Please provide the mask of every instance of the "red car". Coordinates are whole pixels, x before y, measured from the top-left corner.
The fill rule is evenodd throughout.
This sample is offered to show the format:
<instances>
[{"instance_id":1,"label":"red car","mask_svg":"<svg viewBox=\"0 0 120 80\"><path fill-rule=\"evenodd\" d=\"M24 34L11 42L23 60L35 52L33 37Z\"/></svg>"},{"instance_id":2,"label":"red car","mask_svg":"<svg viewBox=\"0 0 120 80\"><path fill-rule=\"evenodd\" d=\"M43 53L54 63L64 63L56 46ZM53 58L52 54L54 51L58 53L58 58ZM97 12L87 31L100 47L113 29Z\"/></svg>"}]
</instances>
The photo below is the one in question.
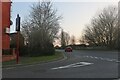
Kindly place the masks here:
<instances>
[{"instance_id":1,"label":"red car","mask_svg":"<svg viewBox=\"0 0 120 80\"><path fill-rule=\"evenodd\" d=\"M66 47L65 50L65 52L72 52L72 48L70 47Z\"/></svg>"}]
</instances>

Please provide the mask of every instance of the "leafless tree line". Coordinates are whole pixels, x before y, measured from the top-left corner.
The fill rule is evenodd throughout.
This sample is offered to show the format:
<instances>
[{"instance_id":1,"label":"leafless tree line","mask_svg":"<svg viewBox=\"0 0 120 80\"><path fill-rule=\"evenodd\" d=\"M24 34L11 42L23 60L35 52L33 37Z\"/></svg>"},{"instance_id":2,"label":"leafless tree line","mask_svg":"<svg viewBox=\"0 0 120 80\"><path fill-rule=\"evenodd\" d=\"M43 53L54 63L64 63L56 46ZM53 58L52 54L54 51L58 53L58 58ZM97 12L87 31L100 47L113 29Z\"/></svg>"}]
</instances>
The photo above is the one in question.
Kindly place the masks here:
<instances>
[{"instance_id":1,"label":"leafless tree line","mask_svg":"<svg viewBox=\"0 0 120 80\"><path fill-rule=\"evenodd\" d=\"M118 43L119 45L120 41L118 41L120 38L120 26L118 26L118 8L114 6L110 6L106 8L105 8L100 12L102 13L100 13L92 19L90 24L86 26L86 29L84 31L84 35L83 37L86 42L86 43L93 44L97 46L105 46L111 48L118 48Z\"/></svg>"},{"instance_id":2,"label":"leafless tree line","mask_svg":"<svg viewBox=\"0 0 120 80\"><path fill-rule=\"evenodd\" d=\"M74 35L70 36L70 34L64 31L63 30L62 28L61 35L61 44L62 48L63 48L70 45L75 45L75 40L76 42L75 37Z\"/></svg>"}]
</instances>

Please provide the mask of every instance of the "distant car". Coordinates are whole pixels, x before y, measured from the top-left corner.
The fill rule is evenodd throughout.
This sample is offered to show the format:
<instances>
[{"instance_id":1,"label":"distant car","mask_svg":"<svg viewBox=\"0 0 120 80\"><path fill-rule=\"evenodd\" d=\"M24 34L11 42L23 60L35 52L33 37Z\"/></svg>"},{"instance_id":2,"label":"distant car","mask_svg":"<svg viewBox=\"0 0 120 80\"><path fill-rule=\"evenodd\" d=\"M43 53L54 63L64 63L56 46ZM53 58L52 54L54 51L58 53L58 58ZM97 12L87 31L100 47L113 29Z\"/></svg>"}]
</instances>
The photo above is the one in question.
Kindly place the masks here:
<instances>
[{"instance_id":1,"label":"distant car","mask_svg":"<svg viewBox=\"0 0 120 80\"><path fill-rule=\"evenodd\" d=\"M72 48L70 47L66 47L65 50L65 52L72 52Z\"/></svg>"}]
</instances>

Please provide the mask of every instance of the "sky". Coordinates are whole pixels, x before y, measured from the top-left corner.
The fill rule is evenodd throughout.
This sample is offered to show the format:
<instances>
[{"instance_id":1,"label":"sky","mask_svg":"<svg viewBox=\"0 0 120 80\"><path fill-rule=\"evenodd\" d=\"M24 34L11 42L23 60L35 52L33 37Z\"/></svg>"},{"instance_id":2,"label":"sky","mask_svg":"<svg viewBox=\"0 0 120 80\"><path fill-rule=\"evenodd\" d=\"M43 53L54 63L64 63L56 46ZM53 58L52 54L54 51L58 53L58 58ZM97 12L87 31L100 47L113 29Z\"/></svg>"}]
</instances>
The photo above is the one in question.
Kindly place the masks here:
<instances>
[{"instance_id":1,"label":"sky","mask_svg":"<svg viewBox=\"0 0 120 80\"><path fill-rule=\"evenodd\" d=\"M92 1L88 0L83 0L85 1L81 0L56 0L52 1L53 3L53 8L57 9L58 10L57 14L60 15L62 15L63 19L61 21L60 25L64 30L65 31L69 33L71 35L73 35L77 38L75 39L80 39L81 35L82 35L85 28L85 25L90 23L91 19L96 15L97 15L99 11L100 11L104 8L109 6L110 5L116 5L117 7L118 1L116 0L90 0ZM13 1L12 6L12 11L11 16L12 16L11 20L13 21L13 25L12 25L10 30L12 31L10 32L14 32L15 30L15 19L18 13L19 15L20 13L21 21L22 19L21 23L26 17L27 16L28 16L31 9L30 8L31 5L36 1L38 0L28 0L24 1L26 0L21 1L15 0L11 0Z\"/></svg>"}]
</instances>

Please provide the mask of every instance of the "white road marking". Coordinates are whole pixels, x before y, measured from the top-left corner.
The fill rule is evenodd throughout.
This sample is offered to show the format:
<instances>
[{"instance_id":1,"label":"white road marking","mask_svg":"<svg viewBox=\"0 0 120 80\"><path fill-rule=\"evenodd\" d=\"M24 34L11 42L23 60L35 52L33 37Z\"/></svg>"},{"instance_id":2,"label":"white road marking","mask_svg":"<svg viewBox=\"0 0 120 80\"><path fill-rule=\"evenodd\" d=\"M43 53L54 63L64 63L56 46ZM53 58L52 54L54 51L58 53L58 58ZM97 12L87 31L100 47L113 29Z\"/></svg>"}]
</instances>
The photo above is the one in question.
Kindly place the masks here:
<instances>
[{"instance_id":1,"label":"white road marking","mask_svg":"<svg viewBox=\"0 0 120 80\"><path fill-rule=\"evenodd\" d=\"M109 61L110 59L109 58L105 58L105 60Z\"/></svg>"},{"instance_id":2,"label":"white road marking","mask_svg":"<svg viewBox=\"0 0 120 80\"><path fill-rule=\"evenodd\" d=\"M89 65L90 64L94 64L92 63L84 62L80 62L80 64Z\"/></svg>"},{"instance_id":3,"label":"white road marking","mask_svg":"<svg viewBox=\"0 0 120 80\"><path fill-rule=\"evenodd\" d=\"M100 57L90 56L82 56L84 57L97 59L108 61L119 62L120 62L120 61L116 61L118 60L116 59L104 58Z\"/></svg>"},{"instance_id":4,"label":"white road marking","mask_svg":"<svg viewBox=\"0 0 120 80\"><path fill-rule=\"evenodd\" d=\"M69 64L71 65L62 66L54 68L51 68L52 70L61 69L73 67L77 67L89 65L93 64L94 63L82 62L77 62L79 63Z\"/></svg>"},{"instance_id":5,"label":"white road marking","mask_svg":"<svg viewBox=\"0 0 120 80\"><path fill-rule=\"evenodd\" d=\"M97 59L98 59L98 57L94 57Z\"/></svg>"},{"instance_id":6,"label":"white road marking","mask_svg":"<svg viewBox=\"0 0 120 80\"><path fill-rule=\"evenodd\" d=\"M89 56L90 58L94 58L95 57Z\"/></svg>"},{"instance_id":7,"label":"white road marking","mask_svg":"<svg viewBox=\"0 0 120 80\"><path fill-rule=\"evenodd\" d=\"M114 61L112 59L108 59L107 61Z\"/></svg>"},{"instance_id":8,"label":"white road marking","mask_svg":"<svg viewBox=\"0 0 120 80\"><path fill-rule=\"evenodd\" d=\"M8 68L4 68L7 69L13 69L17 67L10 67Z\"/></svg>"},{"instance_id":9,"label":"white road marking","mask_svg":"<svg viewBox=\"0 0 120 80\"><path fill-rule=\"evenodd\" d=\"M111 59L114 61L116 61L116 59Z\"/></svg>"},{"instance_id":10,"label":"white road marking","mask_svg":"<svg viewBox=\"0 0 120 80\"><path fill-rule=\"evenodd\" d=\"M120 62L120 61L116 61L116 62Z\"/></svg>"},{"instance_id":11,"label":"white road marking","mask_svg":"<svg viewBox=\"0 0 120 80\"><path fill-rule=\"evenodd\" d=\"M101 60L103 60L105 59L100 57Z\"/></svg>"},{"instance_id":12,"label":"white road marking","mask_svg":"<svg viewBox=\"0 0 120 80\"><path fill-rule=\"evenodd\" d=\"M76 67L85 66L93 64L94 63L87 63L89 64L77 65L71 67Z\"/></svg>"},{"instance_id":13,"label":"white road marking","mask_svg":"<svg viewBox=\"0 0 120 80\"><path fill-rule=\"evenodd\" d=\"M90 56L85 56L88 57Z\"/></svg>"}]
</instances>

